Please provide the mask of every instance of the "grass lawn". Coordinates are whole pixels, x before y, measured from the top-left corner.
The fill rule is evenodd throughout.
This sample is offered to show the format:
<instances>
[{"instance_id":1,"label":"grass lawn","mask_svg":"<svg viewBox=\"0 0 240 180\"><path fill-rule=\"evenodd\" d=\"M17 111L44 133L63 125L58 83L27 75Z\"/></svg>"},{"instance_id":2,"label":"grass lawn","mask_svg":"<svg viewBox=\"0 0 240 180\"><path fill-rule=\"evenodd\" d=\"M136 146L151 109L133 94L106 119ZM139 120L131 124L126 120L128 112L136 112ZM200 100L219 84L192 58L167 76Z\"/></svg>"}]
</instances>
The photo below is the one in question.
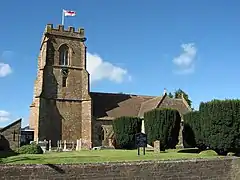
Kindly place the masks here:
<instances>
[{"instance_id":1,"label":"grass lawn","mask_svg":"<svg viewBox=\"0 0 240 180\"><path fill-rule=\"evenodd\" d=\"M157 153L147 151L145 157L144 155L138 156L137 154L137 150L93 150L89 151L84 151L62 152L55 152L43 154L36 155L32 155L28 154L12 156L4 158L0 158L0 164L61 164L86 163L109 162L134 161L145 160L174 160L179 159L200 158L209 158L218 157L220 156L215 156L211 154L205 153L204 154L177 152L177 150L169 150L165 152Z\"/></svg>"}]
</instances>

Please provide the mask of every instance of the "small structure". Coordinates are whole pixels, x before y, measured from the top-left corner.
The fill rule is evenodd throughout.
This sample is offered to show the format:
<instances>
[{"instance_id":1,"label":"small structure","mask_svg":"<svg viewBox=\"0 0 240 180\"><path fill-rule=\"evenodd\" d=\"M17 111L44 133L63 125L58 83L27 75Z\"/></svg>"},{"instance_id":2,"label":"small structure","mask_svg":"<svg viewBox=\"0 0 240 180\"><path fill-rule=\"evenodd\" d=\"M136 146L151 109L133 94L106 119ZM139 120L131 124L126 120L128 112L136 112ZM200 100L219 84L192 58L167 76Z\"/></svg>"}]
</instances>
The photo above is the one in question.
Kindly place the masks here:
<instances>
[{"instance_id":1,"label":"small structure","mask_svg":"<svg viewBox=\"0 0 240 180\"><path fill-rule=\"evenodd\" d=\"M12 123L8 125L3 128L0 129L0 151L11 151L15 150L20 147L21 128L21 123L22 119L18 119L20 120L15 121Z\"/></svg>"},{"instance_id":2,"label":"small structure","mask_svg":"<svg viewBox=\"0 0 240 180\"><path fill-rule=\"evenodd\" d=\"M158 140L154 141L154 152L160 152L161 148L160 150L160 142L161 141Z\"/></svg>"},{"instance_id":3,"label":"small structure","mask_svg":"<svg viewBox=\"0 0 240 180\"><path fill-rule=\"evenodd\" d=\"M136 145L138 149L138 155L140 155L140 147L144 148L143 149L143 153L145 156L145 149L147 146L147 135L143 133L137 133L135 136Z\"/></svg>"}]
</instances>

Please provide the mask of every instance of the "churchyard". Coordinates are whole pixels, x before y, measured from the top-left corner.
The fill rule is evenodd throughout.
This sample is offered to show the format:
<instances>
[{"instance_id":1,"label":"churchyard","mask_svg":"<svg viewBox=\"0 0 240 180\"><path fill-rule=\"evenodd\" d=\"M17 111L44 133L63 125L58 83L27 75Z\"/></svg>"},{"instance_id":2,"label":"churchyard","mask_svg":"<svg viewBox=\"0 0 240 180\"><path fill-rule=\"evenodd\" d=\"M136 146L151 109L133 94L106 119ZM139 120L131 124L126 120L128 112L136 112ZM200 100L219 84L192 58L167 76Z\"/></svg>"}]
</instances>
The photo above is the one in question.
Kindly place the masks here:
<instances>
[{"instance_id":1,"label":"churchyard","mask_svg":"<svg viewBox=\"0 0 240 180\"><path fill-rule=\"evenodd\" d=\"M221 157L210 151L207 151L203 153L196 153L198 152L190 153L195 149L189 149L189 151L185 150L181 152L181 150L168 150L164 152L159 153L151 151L147 151L145 155L141 154L139 157L136 150L113 150L106 149L102 150L87 150L67 152L49 152L42 154L23 154L4 158L0 158L0 163L9 164L67 164L90 163L114 162L136 161L157 160L176 160L181 159L204 158L217 158Z\"/></svg>"},{"instance_id":2,"label":"churchyard","mask_svg":"<svg viewBox=\"0 0 240 180\"><path fill-rule=\"evenodd\" d=\"M81 139L75 142L57 141L57 148L51 147L51 140L34 143L30 145L26 145L21 147L12 154L0 156L0 163L5 164L11 163L18 164L26 163L35 164L49 164L88 163L111 162L136 161L149 160L173 160L177 159L210 158L223 157L227 155L238 155L240 147L239 143L239 132L240 102L239 100L214 100L210 102L200 104L200 110L191 112L184 115L184 122L183 126L182 137L178 136L181 131L181 117L177 110L162 108L152 110L144 114L144 121L137 117L121 117L117 118L113 121L114 139L111 143L111 147L94 147L90 150L85 150L81 148ZM182 138L183 148L178 148L179 138ZM140 155L138 155L138 147L141 151ZM145 155L141 152L145 149L146 151ZM141 134L145 136L135 136ZM144 124L144 134L143 131L143 122Z\"/></svg>"}]
</instances>

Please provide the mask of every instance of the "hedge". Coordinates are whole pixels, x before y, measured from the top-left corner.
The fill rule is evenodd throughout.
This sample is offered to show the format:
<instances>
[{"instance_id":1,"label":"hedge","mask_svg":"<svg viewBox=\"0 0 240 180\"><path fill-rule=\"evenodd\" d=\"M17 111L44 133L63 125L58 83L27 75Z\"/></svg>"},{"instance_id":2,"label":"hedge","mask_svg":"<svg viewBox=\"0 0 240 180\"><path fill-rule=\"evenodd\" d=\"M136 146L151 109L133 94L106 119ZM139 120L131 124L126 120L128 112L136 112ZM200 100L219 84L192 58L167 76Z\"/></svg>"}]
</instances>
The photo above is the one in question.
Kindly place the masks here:
<instances>
[{"instance_id":1,"label":"hedge","mask_svg":"<svg viewBox=\"0 0 240 180\"><path fill-rule=\"evenodd\" d=\"M202 150L204 150L206 149L201 132L200 119L200 112L198 111L194 111L188 113L183 116L184 121L183 136L183 144L185 148L192 148L197 147Z\"/></svg>"},{"instance_id":2,"label":"hedge","mask_svg":"<svg viewBox=\"0 0 240 180\"><path fill-rule=\"evenodd\" d=\"M240 153L240 100L214 100L205 103L201 102L199 109L199 112L192 112L184 115L184 140L185 146L196 146L202 150L208 148L213 150L217 152L218 154L225 155L229 152ZM193 138L185 138L191 136L191 132L193 136L194 134Z\"/></svg>"},{"instance_id":3,"label":"hedge","mask_svg":"<svg viewBox=\"0 0 240 180\"><path fill-rule=\"evenodd\" d=\"M160 146L161 150L164 150L170 148L175 148L178 143L178 139L180 127L181 119L180 115L178 111L174 109L163 108L161 109L156 109L149 111L144 114L144 119L145 131L147 135L148 139L148 144L149 144L153 145L154 141L159 140L160 140Z\"/></svg>"},{"instance_id":4,"label":"hedge","mask_svg":"<svg viewBox=\"0 0 240 180\"><path fill-rule=\"evenodd\" d=\"M136 148L135 145L135 134L141 132L141 129L142 121L140 118L136 117L130 117L124 116L122 117L116 118L113 122L113 127L115 138L116 144L115 142L115 147L121 149L132 149Z\"/></svg>"},{"instance_id":5,"label":"hedge","mask_svg":"<svg viewBox=\"0 0 240 180\"><path fill-rule=\"evenodd\" d=\"M227 154L227 152L240 152L240 100L215 100L205 103L201 103L199 110L201 114L201 121L202 135L206 145L220 154Z\"/></svg>"}]
</instances>

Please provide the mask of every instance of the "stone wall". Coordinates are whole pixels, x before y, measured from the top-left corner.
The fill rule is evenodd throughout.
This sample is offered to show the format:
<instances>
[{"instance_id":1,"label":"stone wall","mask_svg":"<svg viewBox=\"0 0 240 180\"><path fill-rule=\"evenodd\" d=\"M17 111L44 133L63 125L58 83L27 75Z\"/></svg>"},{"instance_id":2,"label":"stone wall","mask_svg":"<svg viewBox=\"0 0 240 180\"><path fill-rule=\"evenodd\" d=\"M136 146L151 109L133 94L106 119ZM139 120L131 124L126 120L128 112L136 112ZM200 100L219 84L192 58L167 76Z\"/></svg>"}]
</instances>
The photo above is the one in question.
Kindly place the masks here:
<instances>
[{"instance_id":1,"label":"stone wall","mask_svg":"<svg viewBox=\"0 0 240 180\"><path fill-rule=\"evenodd\" d=\"M0 130L0 151L3 150L15 150L20 147L20 141L21 127L21 123L22 119L20 119L8 125Z\"/></svg>"},{"instance_id":2,"label":"stone wall","mask_svg":"<svg viewBox=\"0 0 240 180\"><path fill-rule=\"evenodd\" d=\"M96 146L108 146L109 143L104 143L107 142L108 142L109 138L105 133L103 136L104 136L103 138L105 139L101 139L102 137L102 134L104 130L103 126L105 125L110 126L112 126L112 120L99 120L94 118L92 121L92 127L93 125L92 134L92 139L93 147Z\"/></svg>"},{"instance_id":3,"label":"stone wall","mask_svg":"<svg viewBox=\"0 0 240 180\"><path fill-rule=\"evenodd\" d=\"M0 165L1 179L9 180L12 179L17 179L21 180L28 179L78 179L80 180L87 179L91 180L93 179L97 180L118 179L124 179L128 180L135 179L143 179L150 180L148 179L175 180L196 180L200 179L223 180L240 180L240 158L224 158L226 159L205 160L192 160L170 161L155 162L151 161L147 162L123 163L95 164L73 165L50 165L52 164L44 165Z\"/></svg>"}]
</instances>

